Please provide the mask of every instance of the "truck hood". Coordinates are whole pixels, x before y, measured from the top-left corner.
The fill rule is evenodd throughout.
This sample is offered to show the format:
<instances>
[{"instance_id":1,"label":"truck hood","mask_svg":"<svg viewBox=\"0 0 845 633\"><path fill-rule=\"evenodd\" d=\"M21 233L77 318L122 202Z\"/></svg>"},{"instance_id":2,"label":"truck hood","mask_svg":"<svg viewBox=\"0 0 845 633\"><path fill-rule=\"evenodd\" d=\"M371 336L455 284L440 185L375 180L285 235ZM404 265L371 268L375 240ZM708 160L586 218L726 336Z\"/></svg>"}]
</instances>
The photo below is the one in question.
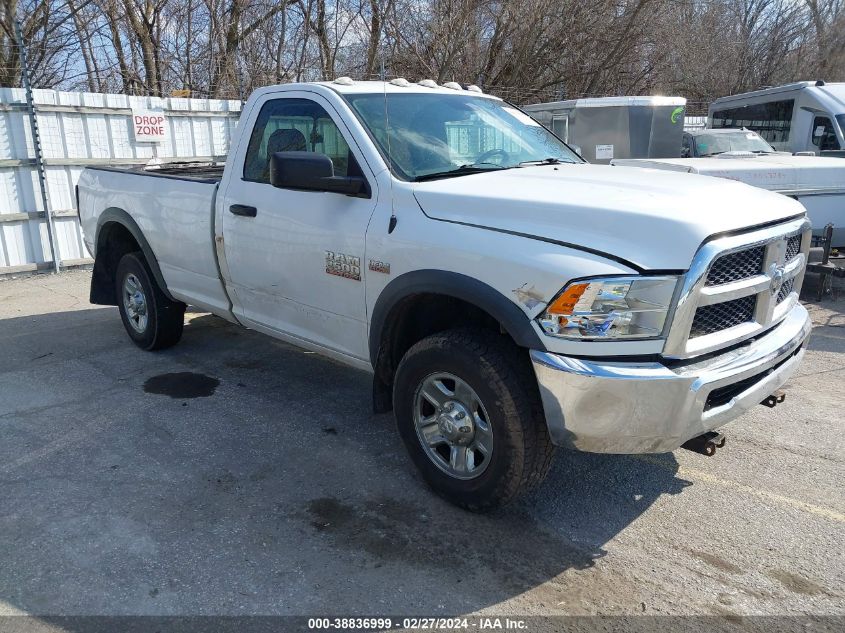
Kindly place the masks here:
<instances>
[{"instance_id":1,"label":"truck hood","mask_svg":"<svg viewBox=\"0 0 845 633\"><path fill-rule=\"evenodd\" d=\"M801 156L780 153L765 155L734 156L720 155L714 157L665 159L625 159L612 161L615 166L645 167L699 174L735 180L768 190L787 193L828 191L845 193L845 160L837 158Z\"/></svg>"},{"instance_id":2,"label":"truck hood","mask_svg":"<svg viewBox=\"0 0 845 633\"><path fill-rule=\"evenodd\" d=\"M804 214L804 207L790 198L737 183L694 175L654 170L579 164L519 168L464 176L416 184L414 194L424 213L434 219L460 223L558 242L609 255L645 270L687 270L701 242L715 234L736 231Z\"/></svg>"}]
</instances>

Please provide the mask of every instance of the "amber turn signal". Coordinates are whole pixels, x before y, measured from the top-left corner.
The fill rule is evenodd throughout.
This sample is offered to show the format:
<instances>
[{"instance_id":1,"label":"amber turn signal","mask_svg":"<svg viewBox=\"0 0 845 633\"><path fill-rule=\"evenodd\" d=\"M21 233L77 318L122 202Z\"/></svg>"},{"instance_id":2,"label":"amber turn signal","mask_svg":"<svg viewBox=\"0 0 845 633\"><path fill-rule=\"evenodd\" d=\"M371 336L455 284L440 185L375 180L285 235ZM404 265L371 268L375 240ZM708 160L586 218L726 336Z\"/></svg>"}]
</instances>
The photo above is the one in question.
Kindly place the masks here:
<instances>
[{"instance_id":1,"label":"amber turn signal","mask_svg":"<svg viewBox=\"0 0 845 633\"><path fill-rule=\"evenodd\" d=\"M575 283L566 288L567 289L552 301L547 308L547 312L551 314L570 315L574 312L576 305L590 284L588 283Z\"/></svg>"}]
</instances>

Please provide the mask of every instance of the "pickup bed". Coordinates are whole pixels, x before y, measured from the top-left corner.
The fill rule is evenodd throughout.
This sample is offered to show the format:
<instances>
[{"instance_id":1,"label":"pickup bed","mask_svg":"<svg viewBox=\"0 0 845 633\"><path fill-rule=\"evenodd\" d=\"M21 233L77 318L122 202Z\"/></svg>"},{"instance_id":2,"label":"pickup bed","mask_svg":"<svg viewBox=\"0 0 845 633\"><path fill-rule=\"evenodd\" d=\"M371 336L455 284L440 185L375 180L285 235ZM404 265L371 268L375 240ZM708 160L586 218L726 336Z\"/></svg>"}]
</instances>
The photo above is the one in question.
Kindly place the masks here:
<instances>
[{"instance_id":1,"label":"pickup bed","mask_svg":"<svg viewBox=\"0 0 845 633\"><path fill-rule=\"evenodd\" d=\"M696 438L713 439L715 430L780 389L800 361L811 324L799 298L811 228L799 202L742 184L692 175L589 165L544 127L503 101L457 84L357 82L344 78L331 82L274 86L256 90L246 105L224 169L211 165L84 170L77 190L86 243L95 258L90 300L118 307L130 339L145 350L164 349L180 340L186 303L372 373L374 410L393 413L411 459L435 491L467 509L484 510L500 506L543 480L556 446L593 452L634 453L671 451Z\"/></svg>"}]
</instances>

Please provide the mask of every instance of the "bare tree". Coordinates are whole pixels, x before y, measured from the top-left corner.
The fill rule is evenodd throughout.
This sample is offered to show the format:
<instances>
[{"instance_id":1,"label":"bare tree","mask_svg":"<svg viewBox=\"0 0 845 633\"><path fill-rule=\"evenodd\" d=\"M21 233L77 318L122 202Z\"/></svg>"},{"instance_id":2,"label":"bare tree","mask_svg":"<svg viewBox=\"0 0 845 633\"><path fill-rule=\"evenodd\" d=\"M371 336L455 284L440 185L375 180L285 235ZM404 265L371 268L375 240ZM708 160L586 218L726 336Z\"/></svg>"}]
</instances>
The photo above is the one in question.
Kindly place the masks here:
<instances>
[{"instance_id":1,"label":"bare tree","mask_svg":"<svg viewBox=\"0 0 845 633\"><path fill-rule=\"evenodd\" d=\"M390 75L474 82L517 102L602 94L675 93L701 103L727 93L807 78L845 81L845 0L519 0L0 0L0 80L5 85L20 85L20 58L14 39L14 18L22 21L36 85L160 95L187 89L191 94L231 98L268 83L335 77L342 74L363 77L377 76L383 63Z\"/></svg>"},{"instance_id":2,"label":"bare tree","mask_svg":"<svg viewBox=\"0 0 845 633\"><path fill-rule=\"evenodd\" d=\"M805 0L809 15L809 20L815 42L815 69L820 77L841 78L845 62L845 0Z\"/></svg>"},{"instance_id":3,"label":"bare tree","mask_svg":"<svg viewBox=\"0 0 845 633\"><path fill-rule=\"evenodd\" d=\"M62 83L73 74L69 63L78 51L80 47L72 45L76 37L73 20L77 12L89 4L90 0L79 0L78 4L70 6L64 3L41 0L0 0L0 86L19 86L21 79L20 50L17 44L14 25L16 19L20 20L23 39L27 46L31 77L35 85L53 85Z\"/></svg>"}]
</instances>

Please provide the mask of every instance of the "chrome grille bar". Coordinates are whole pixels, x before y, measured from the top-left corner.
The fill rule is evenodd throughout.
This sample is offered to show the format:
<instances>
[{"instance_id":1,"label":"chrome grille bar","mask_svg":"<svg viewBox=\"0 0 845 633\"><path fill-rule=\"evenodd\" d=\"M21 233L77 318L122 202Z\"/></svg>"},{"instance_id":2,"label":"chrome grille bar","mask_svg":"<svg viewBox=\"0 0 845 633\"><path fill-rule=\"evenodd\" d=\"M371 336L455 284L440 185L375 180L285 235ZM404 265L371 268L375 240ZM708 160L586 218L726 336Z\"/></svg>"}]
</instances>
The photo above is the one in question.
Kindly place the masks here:
<instances>
[{"instance_id":1,"label":"chrome grille bar","mask_svg":"<svg viewBox=\"0 0 845 633\"><path fill-rule=\"evenodd\" d=\"M769 328L781 320L796 302L803 280L806 258L810 245L810 222L805 217L774 226L742 234L715 239L702 245L684 279L663 355L672 358L687 358L719 349L741 341ZM755 299L752 319L724 329L702 334L703 329L697 327L697 337L691 331L699 308L739 300L753 295ZM711 275L714 264L734 261L740 264L740 278L722 264L716 269L719 275ZM753 249L763 248L762 270L749 263L757 256ZM784 297L781 292L786 284L791 282L792 286ZM711 307L710 311L715 315L719 309ZM714 279L723 282L714 285ZM751 251L750 257L742 254Z\"/></svg>"},{"instance_id":2,"label":"chrome grille bar","mask_svg":"<svg viewBox=\"0 0 845 633\"><path fill-rule=\"evenodd\" d=\"M723 255L717 258L710 267L707 276L706 286L716 286L744 279L763 272L763 264L765 257L765 246L758 246Z\"/></svg>"}]
</instances>

